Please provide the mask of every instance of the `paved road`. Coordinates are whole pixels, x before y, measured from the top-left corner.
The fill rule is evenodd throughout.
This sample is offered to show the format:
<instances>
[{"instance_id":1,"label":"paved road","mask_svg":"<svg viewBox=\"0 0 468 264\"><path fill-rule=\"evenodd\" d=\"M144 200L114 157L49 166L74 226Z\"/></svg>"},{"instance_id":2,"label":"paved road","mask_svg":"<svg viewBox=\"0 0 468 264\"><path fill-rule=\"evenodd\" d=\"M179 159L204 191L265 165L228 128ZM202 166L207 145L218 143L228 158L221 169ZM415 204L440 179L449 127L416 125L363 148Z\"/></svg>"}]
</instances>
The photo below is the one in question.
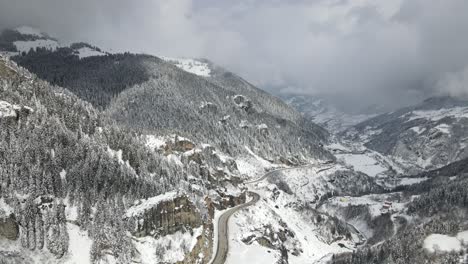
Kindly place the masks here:
<instances>
[{"instance_id":1,"label":"paved road","mask_svg":"<svg viewBox=\"0 0 468 264\"><path fill-rule=\"evenodd\" d=\"M248 192L249 196L253 197L253 199L246 203L230 209L221 215L218 221L218 226L214 228L218 228L218 240L216 252L215 256L213 259L212 264L224 264L226 260L229 247L229 241L228 232L229 234L228 224L230 217L236 212L242 209L252 205L259 201L260 197L257 193L252 192Z\"/></svg>"},{"instance_id":2,"label":"paved road","mask_svg":"<svg viewBox=\"0 0 468 264\"><path fill-rule=\"evenodd\" d=\"M211 263L212 264L224 264L227 258L227 254L229 249L228 224L231 216L238 211L254 204L260 200L260 195L254 192L249 191L248 193L253 199L246 203L230 209L223 213L219 218L217 227L213 227L218 229L218 241L216 250L215 255ZM260 178L246 183L256 183L262 181L267 178L281 171L296 169L310 166L312 165L305 165L297 167L289 168L284 168L275 170L268 172ZM356 232L360 238L363 236L355 227L347 223L351 227L352 231ZM315 173L318 173L329 169L332 167L328 167L319 170Z\"/></svg>"},{"instance_id":3,"label":"paved road","mask_svg":"<svg viewBox=\"0 0 468 264\"><path fill-rule=\"evenodd\" d=\"M315 165L308 164L307 165L303 165L295 167L291 167L278 169L268 172L258 179L257 179L250 181L244 182L248 184L256 183L262 181L267 178L275 174L276 173L283 171L292 170L301 168L314 166Z\"/></svg>"},{"instance_id":4,"label":"paved road","mask_svg":"<svg viewBox=\"0 0 468 264\"><path fill-rule=\"evenodd\" d=\"M211 263L212 264L224 264L226 260L229 247L228 227L228 223L231 216L236 212L242 209L252 205L259 201L260 195L256 193L252 192L247 192L253 199L246 203L230 209L224 213L220 216L218 222L218 226L213 228L218 228L218 241L216 250L215 255ZM297 167L289 168L283 168L275 170L268 172L258 179L251 181L245 183L249 183L247 184L256 183L262 181L267 178L281 171L295 169L312 165L305 165Z\"/></svg>"}]
</instances>

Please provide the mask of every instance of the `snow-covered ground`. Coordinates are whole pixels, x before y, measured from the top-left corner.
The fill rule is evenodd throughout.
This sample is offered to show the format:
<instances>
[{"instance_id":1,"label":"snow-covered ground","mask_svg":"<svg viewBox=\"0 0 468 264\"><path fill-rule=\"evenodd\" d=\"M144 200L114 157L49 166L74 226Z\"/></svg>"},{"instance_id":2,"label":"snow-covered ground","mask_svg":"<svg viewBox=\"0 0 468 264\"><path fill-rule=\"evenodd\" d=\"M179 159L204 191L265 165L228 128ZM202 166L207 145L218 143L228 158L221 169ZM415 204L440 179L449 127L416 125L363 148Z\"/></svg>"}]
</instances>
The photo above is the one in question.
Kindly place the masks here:
<instances>
[{"instance_id":1,"label":"snow-covered ground","mask_svg":"<svg viewBox=\"0 0 468 264\"><path fill-rule=\"evenodd\" d=\"M175 65L176 66L187 72L197 75L205 77L210 77L211 75L211 69L210 69L208 64L194 59L177 58L161 57L164 60Z\"/></svg>"},{"instance_id":2,"label":"snow-covered ground","mask_svg":"<svg viewBox=\"0 0 468 264\"><path fill-rule=\"evenodd\" d=\"M13 208L12 208L5 202L3 198L0 198L0 218L4 218L9 217L12 212L13 214Z\"/></svg>"},{"instance_id":3,"label":"snow-covered ground","mask_svg":"<svg viewBox=\"0 0 468 264\"><path fill-rule=\"evenodd\" d=\"M315 167L308 167L292 169L280 172L279 177L286 180L290 188L294 190L294 194L289 194L278 190L277 185L269 183L267 179L259 182L248 184L249 188L260 195L262 199L254 205L236 213L230 221L230 248L227 263L241 263L245 261L252 263L275 263L280 257L279 252L260 245L255 241L248 245L241 241L254 235L258 238L270 233L278 233L286 229L295 234L283 243L289 251L289 263L312 263L316 261L324 261L333 253L346 252L350 250L337 245L341 243L351 249L354 245L353 241L343 240L327 244L317 231L321 225L316 225L308 214L294 206L302 201L309 201L315 199L315 195L324 193L331 188L326 180L326 176L342 166L318 165ZM301 251L297 256L291 254L294 250Z\"/></svg>"},{"instance_id":4,"label":"snow-covered ground","mask_svg":"<svg viewBox=\"0 0 468 264\"><path fill-rule=\"evenodd\" d=\"M271 199L272 191L275 187L265 180L259 183L251 184L250 188L265 198L261 200L254 205L234 215L230 227L230 249L227 263L241 263L250 260L249 263L273 263L280 257L279 252L259 245L255 241L251 245L247 245L241 241L247 238L253 234L260 238L266 231L266 235L271 232L277 233L286 226L287 229L294 233L294 237L288 237L284 244L290 252L296 249L303 252L296 256L289 254L289 263L312 263L321 259L331 253L337 253L349 251L339 246L338 242L345 244L349 247L354 246L348 241L338 241L331 244L326 244L317 232L318 226L314 224L310 217L290 206L292 204L297 203L297 197L281 192L276 199Z\"/></svg>"},{"instance_id":5,"label":"snow-covered ground","mask_svg":"<svg viewBox=\"0 0 468 264\"><path fill-rule=\"evenodd\" d=\"M466 241L468 237L468 232L464 231L459 233L457 237L452 237L447 235L439 234L432 234L427 237L424 241L424 248L430 252L446 252L457 251L455 252L461 251L462 247L462 241Z\"/></svg>"},{"instance_id":6,"label":"snow-covered ground","mask_svg":"<svg viewBox=\"0 0 468 264\"><path fill-rule=\"evenodd\" d=\"M70 240L69 245L69 250L67 254L64 258L64 263L69 264L84 264L91 263L90 258L90 253L92 244L92 240L88 236L86 231L82 231L79 227L71 223L67 223L67 227L69 235Z\"/></svg>"},{"instance_id":7,"label":"snow-covered ground","mask_svg":"<svg viewBox=\"0 0 468 264\"><path fill-rule=\"evenodd\" d=\"M182 232L180 231L173 234L164 236L157 239L149 236L139 238L135 238L132 240L136 248L140 254L139 263L145 264L164 263L175 263L184 259L186 254L192 250L197 243L197 239L202 233L204 227L200 227L193 230L193 235L188 232Z\"/></svg>"},{"instance_id":8,"label":"snow-covered ground","mask_svg":"<svg viewBox=\"0 0 468 264\"><path fill-rule=\"evenodd\" d=\"M242 226L245 220L246 215L239 212L232 216L230 220L229 231L229 249L226 261L225 263L227 264L250 263L267 264L275 263L278 259L278 253L260 245L256 242L254 242L250 245L247 245L241 241L243 235L245 235L245 231Z\"/></svg>"},{"instance_id":9,"label":"snow-covered ground","mask_svg":"<svg viewBox=\"0 0 468 264\"><path fill-rule=\"evenodd\" d=\"M400 178L400 182L399 185L411 185L416 184L427 180L430 179L426 177L414 178L409 178L403 177L405 178Z\"/></svg>"},{"instance_id":10,"label":"snow-covered ground","mask_svg":"<svg viewBox=\"0 0 468 264\"><path fill-rule=\"evenodd\" d=\"M102 56L106 55L105 53L98 51L94 49L92 49L88 47L84 47L77 50L77 55L78 55L80 59L88 57L97 56Z\"/></svg>"},{"instance_id":11,"label":"snow-covered ground","mask_svg":"<svg viewBox=\"0 0 468 264\"><path fill-rule=\"evenodd\" d=\"M245 146L245 148L249 155L243 156L236 159L237 168L243 177L247 179L255 179L261 177L266 171L274 168L278 168L278 165L270 162L255 154L249 147Z\"/></svg>"},{"instance_id":12,"label":"snow-covered ground","mask_svg":"<svg viewBox=\"0 0 468 264\"><path fill-rule=\"evenodd\" d=\"M154 149L158 149L165 145L167 139L163 137L159 136L151 135L147 135L146 138L146 146L151 149L154 150Z\"/></svg>"},{"instance_id":13,"label":"snow-covered ground","mask_svg":"<svg viewBox=\"0 0 468 264\"><path fill-rule=\"evenodd\" d=\"M143 213L147 210L154 207L160 203L166 201L174 200L176 198L181 194L176 191L170 191L172 192L167 192L158 196L152 197L148 199L144 200L140 200L133 206L129 208L128 209L126 213L126 217L130 217L137 216Z\"/></svg>"},{"instance_id":14,"label":"snow-covered ground","mask_svg":"<svg viewBox=\"0 0 468 264\"><path fill-rule=\"evenodd\" d=\"M379 174L384 172L389 169L384 166L377 160L366 153L367 154L336 154L337 158L342 160L346 164L352 166L354 170L362 172L370 176L375 177Z\"/></svg>"},{"instance_id":15,"label":"snow-covered ground","mask_svg":"<svg viewBox=\"0 0 468 264\"><path fill-rule=\"evenodd\" d=\"M13 105L5 101L0 101L0 118L12 117L16 117L17 115L15 110L18 109L19 109L19 107L15 105Z\"/></svg>"}]
</instances>

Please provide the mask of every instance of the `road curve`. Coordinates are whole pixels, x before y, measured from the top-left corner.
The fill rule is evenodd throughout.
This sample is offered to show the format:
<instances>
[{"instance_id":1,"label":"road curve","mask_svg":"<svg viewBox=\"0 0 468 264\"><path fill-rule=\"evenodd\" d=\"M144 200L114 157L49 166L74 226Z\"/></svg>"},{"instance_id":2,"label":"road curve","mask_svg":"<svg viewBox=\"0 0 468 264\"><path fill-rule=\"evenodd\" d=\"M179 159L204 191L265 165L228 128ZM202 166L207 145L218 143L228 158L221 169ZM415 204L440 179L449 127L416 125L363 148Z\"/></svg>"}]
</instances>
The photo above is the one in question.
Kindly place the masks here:
<instances>
[{"instance_id":1,"label":"road curve","mask_svg":"<svg viewBox=\"0 0 468 264\"><path fill-rule=\"evenodd\" d=\"M218 241L216 251L214 256L209 264L224 264L226 260L229 247L229 242L228 225L230 217L235 213L240 210L250 206L254 204L260 200L260 195L254 192L250 191L247 193L252 197L252 200L246 203L230 209L223 213L219 218L217 227L218 231L217 237ZM275 170L268 172L258 179L253 180L245 183L250 184L259 182L281 171L296 169L305 167L314 166L309 164L301 166L289 168L283 168ZM355 227L347 223L358 235L363 235ZM316 171L318 173L330 169L330 167Z\"/></svg>"},{"instance_id":2,"label":"road curve","mask_svg":"<svg viewBox=\"0 0 468 264\"><path fill-rule=\"evenodd\" d=\"M228 227L228 223L231 216L236 212L242 209L252 205L259 201L260 195L256 193L252 192L247 192L252 197L252 200L246 203L230 209L224 213L219 217L218 224L217 229L218 227L218 241L215 255L211 263L212 264L224 264L226 260L229 247Z\"/></svg>"},{"instance_id":3,"label":"road curve","mask_svg":"<svg viewBox=\"0 0 468 264\"><path fill-rule=\"evenodd\" d=\"M216 251L214 257L210 263L211 264L224 264L226 260L229 247L228 227L228 223L231 216L236 212L242 209L252 205L256 203L260 199L260 195L256 193L249 191L248 194L254 198L246 203L230 209L222 214L219 218L217 227L213 227L218 229L218 241ZM281 171L295 169L303 167L310 166L311 165L305 165L297 167L277 169L266 173L261 177L257 179L250 181L244 183L250 184L260 182L276 173Z\"/></svg>"}]
</instances>

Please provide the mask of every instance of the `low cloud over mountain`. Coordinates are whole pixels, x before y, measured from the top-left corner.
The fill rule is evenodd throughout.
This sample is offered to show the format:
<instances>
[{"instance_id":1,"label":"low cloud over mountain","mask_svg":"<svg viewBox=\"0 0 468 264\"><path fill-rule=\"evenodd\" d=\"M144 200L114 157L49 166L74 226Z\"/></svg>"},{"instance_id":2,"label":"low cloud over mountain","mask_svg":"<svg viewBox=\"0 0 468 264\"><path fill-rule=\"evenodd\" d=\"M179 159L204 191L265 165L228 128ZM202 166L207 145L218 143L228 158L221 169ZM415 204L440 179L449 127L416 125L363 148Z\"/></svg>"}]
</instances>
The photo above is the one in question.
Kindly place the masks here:
<instances>
[{"instance_id":1,"label":"low cloud over mountain","mask_svg":"<svg viewBox=\"0 0 468 264\"><path fill-rule=\"evenodd\" d=\"M467 95L466 70L468 63L468 37L464 33L468 28L468 2L460 0L435 1L365 0L308 1L302 0L284 1L246 0L239 1L189 0L142 0L137 3L121 0L82 1L30 0L0 0L0 27L10 27L24 24L38 26L44 31L68 41L83 40L115 50L126 50L173 56L206 57L228 68L272 92L285 91L310 94L326 94L330 97L347 98L343 104L381 104L391 108L416 102L423 98L438 94Z\"/></svg>"}]
</instances>

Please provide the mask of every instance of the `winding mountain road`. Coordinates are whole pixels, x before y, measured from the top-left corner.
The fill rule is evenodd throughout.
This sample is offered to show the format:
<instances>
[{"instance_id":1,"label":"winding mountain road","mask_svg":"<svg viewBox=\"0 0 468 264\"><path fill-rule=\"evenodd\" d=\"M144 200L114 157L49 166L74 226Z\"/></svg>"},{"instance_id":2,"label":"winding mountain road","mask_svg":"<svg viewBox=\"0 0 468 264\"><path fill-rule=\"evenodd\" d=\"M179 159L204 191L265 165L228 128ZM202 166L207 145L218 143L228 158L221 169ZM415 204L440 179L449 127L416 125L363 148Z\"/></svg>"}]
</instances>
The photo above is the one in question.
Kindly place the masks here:
<instances>
[{"instance_id":1,"label":"winding mountain road","mask_svg":"<svg viewBox=\"0 0 468 264\"><path fill-rule=\"evenodd\" d=\"M254 204L260 200L260 195L254 192L249 191L248 194L252 197L252 200L246 203L230 209L223 213L219 218L218 223L217 229L217 246L215 254L210 264L224 264L226 260L229 247L228 226L229 220L232 215L238 211ZM291 168L283 168L270 171L266 173L261 177L252 181L246 182L248 184L256 183L262 181L267 178L281 171L299 168L309 166L311 165L302 166Z\"/></svg>"},{"instance_id":2,"label":"winding mountain road","mask_svg":"<svg viewBox=\"0 0 468 264\"><path fill-rule=\"evenodd\" d=\"M229 220L232 215L238 211L255 204L260 200L260 195L254 192L250 191L247 194L253 198L250 201L244 204L235 207L228 210L221 215L218 220L218 226L213 228L217 228L217 245L215 254L210 264L224 264L227 258L229 247ZM296 169L310 166L312 165L306 165L290 168L283 168L271 171L266 173L261 177L257 179L252 181L246 182L248 184L256 183L262 181L267 178L281 171ZM352 225L347 223L356 234L366 242L366 239L361 232ZM317 173L330 169L330 167L321 169L316 172Z\"/></svg>"},{"instance_id":3,"label":"winding mountain road","mask_svg":"<svg viewBox=\"0 0 468 264\"><path fill-rule=\"evenodd\" d=\"M232 215L236 212L242 209L252 205L259 201L260 195L256 193L252 192L248 192L249 196L254 197L250 201L246 203L230 209L221 215L218 221L218 241L215 255L213 259L212 264L224 264L226 260L229 247L228 226L229 220Z\"/></svg>"}]
</instances>

